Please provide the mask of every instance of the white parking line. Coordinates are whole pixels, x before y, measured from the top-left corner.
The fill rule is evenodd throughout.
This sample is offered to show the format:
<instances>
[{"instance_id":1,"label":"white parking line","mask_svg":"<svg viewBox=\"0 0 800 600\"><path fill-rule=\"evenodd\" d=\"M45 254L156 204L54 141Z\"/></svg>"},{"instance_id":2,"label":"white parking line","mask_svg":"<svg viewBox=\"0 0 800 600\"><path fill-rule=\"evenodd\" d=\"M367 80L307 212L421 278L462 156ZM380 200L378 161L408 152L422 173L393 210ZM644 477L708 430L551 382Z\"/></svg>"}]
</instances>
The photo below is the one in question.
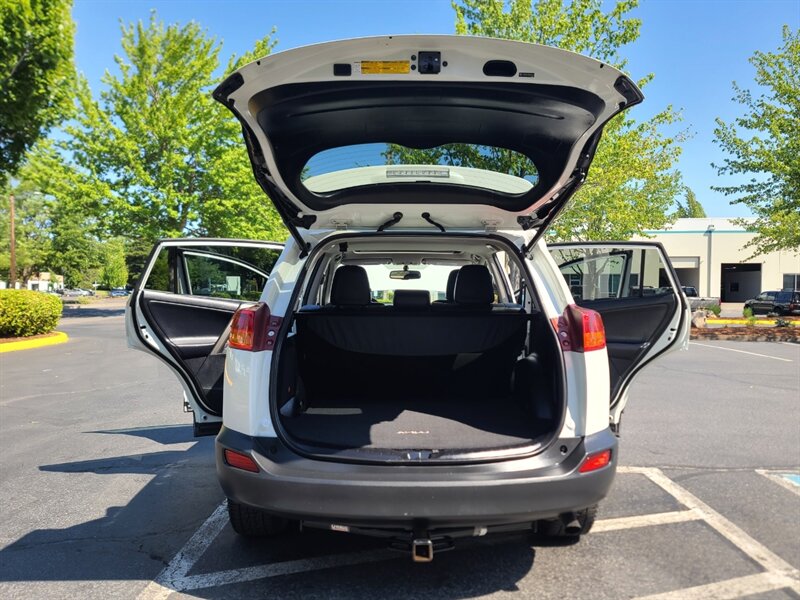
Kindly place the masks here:
<instances>
[{"instance_id":1,"label":"white parking line","mask_svg":"<svg viewBox=\"0 0 800 600\"><path fill-rule=\"evenodd\" d=\"M701 519L703 518L702 514L692 510L678 511L609 519L601 520L595 523L591 530L592 533L601 533L642 527L677 523Z\"/></svg>"},{"instance_id":2,"label":"white parking line","mask_svg":"<svg viewBox=\"0 0 800 600\"><path fill-rule=\"evenodd\" d=\"M214 587L218 586L253 581L283 575L308 572L330 568L375 562L399 558L399 554L390 550L372 550L294 560L245 568L191 576L187 576L176 582L182 591Z\"/></svg>"},{"instance_id":3,"label":"white parking line","mask_svg":"<svg viewBox=\"0 0 800 600\"><path fill-rule=\"evenodd\" d=\"M790 474L786 471L770 471L762 469L757 469L756 472L776 483L788 490L800 496L800 486L781 475ZM796 472L791 474L797 477Z\"/></svg>"},{"instance_id":4,"label":"white parking line","mask_svg":"<svg viewBox=\"0 0 800 600\"><path fill-rule=\"evenodd\" d=\"M185 577L194 565L202 556L228 522L226 502L222 502L212 513L208 518L192 536L178 553L154 580L137 596L141 600L158 600L165 599L173 592L181 588L177 585L181 579Z\"/></svg>"},{"instance_id":5,"label":"white parking line","mask_svg":"<svg viewBox=\"0 0 800 600\"><path fill-rule=\"evenodd\" d=\"M640 467L618 467L618 473L644 475L684 506L685 510L600 520L595 523L593 532L603 533L641 527L663 525L698 520L702 520L755 562L765 569L763 573L670 592L655 596L647 596L648 600L659 599L730 598L788 588L800 594L800 572L692 494L667 477L658 468ZM192 575L188 574L227 524L226 503L222 502L156 578L138 596L139 600L163 600L173 593L247 582L285 575L387 560L397 557L397 553L385 550L355 552L272 563L249 567Z\"/></svg>"},{"instance_id":6,"label":"white parking line","mask_svg":"<svg viewBox=\"0 0 800 600\"><path fill-rule=\"evenodd\" d=\"M691 345L710 348L745 354L785 362L793 362L793 360L769 355L751 352L747 351L701 343L694 342L690 342Z\"/></svg>"},{"instance_id":7,"label":"white parking line","mask_svg":"<svg viewBox=\"0 0 800 600\"><path fill-rule=\"evenodd\" d=\"M709 599L720 600L731 600L735 599L785 588L791 588L794 582L786 576L769 572L765 572L743 577L736 578L690 588L686 588L666 593L640 597L635 600L705 600Z\"/></svg>"},{"instance_id":8,"label":"white parking line","mask_svg":"<svg viewBox=\"0 0 800 600\"><path fill-rule=\"evenodd\" d=\"M800 572L749 535L740 528L685 489L664 475L662 471L656 468L627 467L618 469L623 472L643 474L685 506L702 514L704 521L751 559L762 566L769 573L787 578L788 584L781 579L782 584L771 589L788 587L800 594Z\"/></svg>"}]
</instances>

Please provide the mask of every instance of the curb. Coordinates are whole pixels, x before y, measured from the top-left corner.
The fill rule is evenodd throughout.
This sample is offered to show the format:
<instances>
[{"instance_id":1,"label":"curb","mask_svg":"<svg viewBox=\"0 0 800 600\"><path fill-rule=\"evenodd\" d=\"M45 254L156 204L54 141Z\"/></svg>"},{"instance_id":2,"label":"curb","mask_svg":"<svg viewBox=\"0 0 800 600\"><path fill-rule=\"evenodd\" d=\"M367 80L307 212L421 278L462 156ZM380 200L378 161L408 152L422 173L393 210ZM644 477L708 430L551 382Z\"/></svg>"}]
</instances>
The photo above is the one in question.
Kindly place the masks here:
<instances>
[{"instance_id":1,"label":"curb","mask_svg":"<svg viewBox=\"0 0 800 600\"><path fill-rule=\"evenodd\" d=\"M66 343L69 339L67 334L62 332L54 332L54 334L46 337L42 337L30 340L23 340L5 343L0 343L0 353L10 352Z\"/></svg>"}]
</instances>

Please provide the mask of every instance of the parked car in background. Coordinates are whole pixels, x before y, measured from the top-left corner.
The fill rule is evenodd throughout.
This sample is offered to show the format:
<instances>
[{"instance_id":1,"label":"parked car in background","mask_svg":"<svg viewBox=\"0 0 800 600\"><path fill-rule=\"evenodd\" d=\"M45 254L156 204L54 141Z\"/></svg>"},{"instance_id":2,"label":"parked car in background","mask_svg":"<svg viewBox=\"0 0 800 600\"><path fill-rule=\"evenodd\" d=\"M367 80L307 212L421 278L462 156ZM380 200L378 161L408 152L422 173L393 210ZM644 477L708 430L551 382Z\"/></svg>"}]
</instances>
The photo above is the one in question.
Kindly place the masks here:
<instances>
[{"instance_id":1,"label":"parked car in background","mask_svg":"<svg viewBox=\"0 0 800 600\"><path fill-rule=\"evenodd\" d=\"M693 311L703 308L706 308L720 305L720 297L701 297L696 287L692 286L680 286L683 292L687 298L691 309Z\"/></svg>"},{"instance_id":2,"label":"parked car in background","mask_svg":"<svg viewBox=\"0 0 800 600\"><path fill-rule=\"evenodd\" d=\"M643 99L635 83L614 67L574 53L527 43L463 36L394 36L341 41L281 52L244 66L222 82L213 95L239 118L255 175L292 234L285 245L248 240L163 240L156 245L127 306L126 325L129 344L166 362L182 382L198 435L216 434L217 469L234 531L247 536L279 534L290 521L314 528L379 536L424 563L459 539L515 529L574 540L591 529L599 502L609 491L618 462L617 439L630 385L645 366L688 343L690 314L676 274L661 244L618 241L547 245L543 236L585 179L606 122ZM524 169L446 163L454 146L478 157L509 155ZM392 160L391 152L414 152L412 164Z\"/></svg>"},{"instance_id":3,"label":"parked car in background","mask_svg":"<svg viewBox=\"0 0 800 600\"><path fill-rule=\"evenodd\" d=\"M121 287L123 288L112 288L110 291L110 297L124 297L129 296L130 292L127 288Z\"/></svg>"},{"instance_id":4,"label":"parked car in background","mask_svg":"<svg viewBox=\"0 0 800 600\"><path fill-rule=\"evenodd\" d=\"M90 296L94 295L94 293L84 289L78 288L68 289L64 290L63 295L67 297L71 297Z\"/></svg>"},{"instance_id":5,"label":"parked car in background","mask_svg":"<svg viewBox=\"0 0 800 600\"><path fill-rule=\"evenodd\" d=\"M692 298L699 297L699 294L696 288L692 286L682 286L682 289L687 298Z\"/></svg>"},{"instance_id":6,"label":"parked car in background","mask_svg":"<svg viewBox=\"0 0 800 600\"><path fill-rule=\"evenodd\" d=\"M800 314L800 291L786 291L764 291L755 298L745 302L744 308L752 310L753 314L767 314L774 313L780 315Z\"/></svg>"}]
</instances>

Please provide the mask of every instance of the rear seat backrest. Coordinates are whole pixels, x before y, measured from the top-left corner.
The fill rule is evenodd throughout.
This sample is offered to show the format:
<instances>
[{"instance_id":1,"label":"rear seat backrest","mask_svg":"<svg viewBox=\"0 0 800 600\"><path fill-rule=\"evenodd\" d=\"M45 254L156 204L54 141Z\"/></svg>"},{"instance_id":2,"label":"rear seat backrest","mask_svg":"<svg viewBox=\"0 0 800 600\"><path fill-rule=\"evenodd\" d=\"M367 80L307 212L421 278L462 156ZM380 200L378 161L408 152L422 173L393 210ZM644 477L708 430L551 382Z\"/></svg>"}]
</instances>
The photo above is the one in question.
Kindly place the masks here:
<instances>
[{"instance_id":1,"label":"rear seat backrest","mask_svg":"<svg viewBox=\"0 0 800 600\"><path fill-rule=\"evenodd\" d=\"M368 277L366 271L363 267L355 265L342 265L335 272L331 292L330 304L337 306L365 306L371 304L371 292Z\"/></svg>"},{"instance_id":2,"label":"rear seat backrest","mask_svg":"<svg viewBox=\"0 0 800 600\"><path fill-rule=\"evenodd\" d=\"M482 265L466 265L459 270L455 285L454 296L454 301L458 306L473 307L486 307L492 304L494 297L494 293L491 274L486 266Z\"/></svg>"},{"instance_id":3,"label":"rear seat backrest","mask_svg":"<svg viewBox=\"0 0 800 600\"><path fill-rule=\"evenodd\" d=\"M430 307L430 293L426 290L394 290L393 308L400 310L423 310Z\"/></svg>"}]
</instances>

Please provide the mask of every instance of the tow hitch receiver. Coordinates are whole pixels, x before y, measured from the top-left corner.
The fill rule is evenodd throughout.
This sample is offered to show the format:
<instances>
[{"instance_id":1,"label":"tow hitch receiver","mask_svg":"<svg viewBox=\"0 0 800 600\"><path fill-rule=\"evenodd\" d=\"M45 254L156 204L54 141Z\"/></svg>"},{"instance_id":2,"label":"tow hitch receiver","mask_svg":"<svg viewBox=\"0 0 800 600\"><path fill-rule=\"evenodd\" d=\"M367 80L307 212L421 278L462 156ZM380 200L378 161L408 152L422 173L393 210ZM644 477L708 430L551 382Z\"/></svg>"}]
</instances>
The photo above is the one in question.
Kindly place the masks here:
<instances>
[{"instance_id":1,"label":"tow hitch receiver","mask_svg":"<svg viewBox=\"0 0 800 600\"><path fill-rule=\"evenodd\" d=\"M434 552L434 548L433 541L429 538L423 538L421 539L414 539L412 542L412 560L415 562L430 562L433 560Z\"/></svg>"}]
</instances>

